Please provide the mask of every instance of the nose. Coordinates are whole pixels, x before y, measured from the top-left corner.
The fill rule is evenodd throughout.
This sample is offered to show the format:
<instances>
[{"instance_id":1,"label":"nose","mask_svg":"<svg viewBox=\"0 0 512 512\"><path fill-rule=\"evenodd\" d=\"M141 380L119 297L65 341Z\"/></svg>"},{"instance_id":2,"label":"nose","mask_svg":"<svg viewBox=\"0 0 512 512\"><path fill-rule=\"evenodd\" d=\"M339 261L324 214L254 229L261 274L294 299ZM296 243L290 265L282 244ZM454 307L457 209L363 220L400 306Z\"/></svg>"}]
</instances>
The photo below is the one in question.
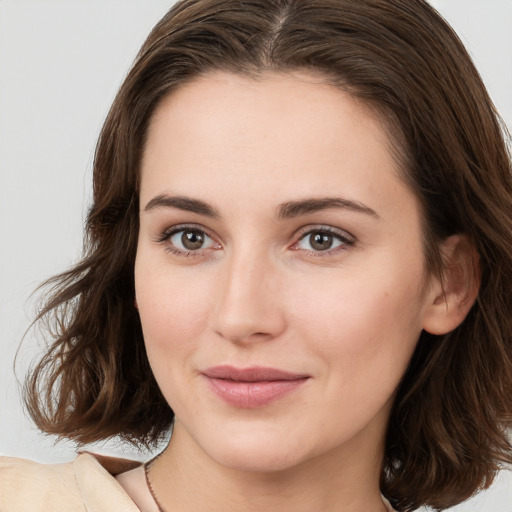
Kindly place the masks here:
<instances>
[{"instance_id":1,"label":"nose","mask_svg":"<svg viewBox=\"0 0 512 512\"><path fill-rule=\"evenodd\" d=\"M245 343L273 339L284 331L286 323L284 311L286 306L279 300L279 290L280 284L279 271L269 258L259 254L248 254L249 250L246 254L232 255L224 261L219 283L216 305L213 312L212 327L216 334L235 343Z\"/></svg>"}]
</instances>

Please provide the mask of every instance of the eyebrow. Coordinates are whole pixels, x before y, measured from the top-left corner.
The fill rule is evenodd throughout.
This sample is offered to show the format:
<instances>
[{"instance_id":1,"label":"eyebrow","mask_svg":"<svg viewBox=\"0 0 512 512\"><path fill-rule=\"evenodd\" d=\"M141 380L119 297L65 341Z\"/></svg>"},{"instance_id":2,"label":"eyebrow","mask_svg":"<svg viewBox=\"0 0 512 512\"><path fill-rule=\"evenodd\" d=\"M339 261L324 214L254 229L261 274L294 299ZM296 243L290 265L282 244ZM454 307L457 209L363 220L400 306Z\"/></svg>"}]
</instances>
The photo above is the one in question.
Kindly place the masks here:
<instances>
[{"instance_id":1,"label":"eyebrow","mask_svg":"<svg viewBox=\"0 0 512 512\"><path fill-rule=\"evenodd\" d=\"M296 217L329 209L345 209L373 216L373 217L380 218L376 211L360 202L337 197L325 197L323 198L311 198L303 200L285 202L278 206L277 215L277 219L287 219ZM151 199L146 205L144 209L145 212L158 208L174 208L195 213L212 218L220 218L219 212L207 203L203 201L183 196L170 196L165 194L161 194Z\"/></svg>"},{"instance_id":2,"label":"eyebrow","mask_svg":"<svg viewBox=\"0 0 512 512\"><path fill-rule=\"evenodd\" d=\"M220 214L212 207L203 201L181 196L170 196L162 194L151 199L146 205L144 211L149 211L154 209L163 207L166 208L174 208L195 213L213 218L219 218Z\"/></svg>"},{"instance_id":3,"label":"eyebrow","mask_svg":"<svg viewBox=\"0 0 512 512\"><path fill-rule=\"evenodd\" d=\"M327 197L323 198L314 198L303 200L287 202L279 206L278 213L278 218L283 219L291 218L328 209L345 209L360 213L367 214L377 218L380 218L376 211L360 202L337 197Z\"/></svg>"}]
</instances>

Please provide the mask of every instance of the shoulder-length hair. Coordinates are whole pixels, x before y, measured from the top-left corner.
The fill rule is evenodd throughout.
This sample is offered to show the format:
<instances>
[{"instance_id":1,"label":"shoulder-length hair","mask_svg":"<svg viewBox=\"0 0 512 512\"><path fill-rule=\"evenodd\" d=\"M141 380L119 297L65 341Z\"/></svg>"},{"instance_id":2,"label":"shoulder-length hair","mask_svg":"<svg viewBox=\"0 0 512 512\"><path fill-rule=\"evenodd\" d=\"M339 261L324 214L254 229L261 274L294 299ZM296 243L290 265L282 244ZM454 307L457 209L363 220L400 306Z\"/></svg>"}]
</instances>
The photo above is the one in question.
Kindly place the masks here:
<instances>
[{"instance_id":1,"label":"shoulder-length hair","mask_svg":"<svg viewBox=\"0 0 512 512\"><path fill-rule=\"evenodd\" d=\"M183 84L216 69L255 77L266 71L310 70L378 111L400 153L403 177L422 203L424 248L428 271L442 273L440 243L451 234L466 233L479 253L482 283L477 301L463 323L451 333L439 337L423 332L397 393L389 424L381 480L382 491L399 511L410 511L424 504L442 510L466 499L479 489L489 486L501 465L512 462L512 449L507 433L512 423L512 199L511 163L503 127L474 65L456 34L425 0L184 0L175 5L152 30L115 100L101 132L94 160L94 199L87 219L84 258L72 269L50 280L49 297L38 318L47 328L51 338L49 349L30 375L26 385L26 404L40 429L84 443L119 435L130 442L153 444L169 429L173 416L154 379L146 357L140 322L134 304L134 264L138 232L139 167L149 122L161 100Z\"/></svg>"}]
</instances>

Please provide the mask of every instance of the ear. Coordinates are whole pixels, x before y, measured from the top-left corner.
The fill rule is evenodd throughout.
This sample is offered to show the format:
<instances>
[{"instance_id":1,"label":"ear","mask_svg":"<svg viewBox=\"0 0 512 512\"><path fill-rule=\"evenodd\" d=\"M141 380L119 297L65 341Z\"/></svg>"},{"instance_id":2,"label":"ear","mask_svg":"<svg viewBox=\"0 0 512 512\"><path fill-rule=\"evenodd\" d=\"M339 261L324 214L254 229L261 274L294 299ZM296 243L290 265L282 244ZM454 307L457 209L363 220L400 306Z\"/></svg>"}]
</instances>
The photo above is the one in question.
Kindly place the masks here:
<instances>
[{"instance_id":1,"label":"ear","mask_svg":"<svg viewBox=\"0 0 512 512\"><path fill-rule=\"evenodd\" d=\"M451 236L444 241L441 247L441 255L443 266L442 277L432 276L429 292L429 300L424 317L423 329L431 334L442 335L451 331L462 323L477 298L481 279L481 274L478 254L474 245L467 235L460 234Z\"/></svg>"}]
</instances>

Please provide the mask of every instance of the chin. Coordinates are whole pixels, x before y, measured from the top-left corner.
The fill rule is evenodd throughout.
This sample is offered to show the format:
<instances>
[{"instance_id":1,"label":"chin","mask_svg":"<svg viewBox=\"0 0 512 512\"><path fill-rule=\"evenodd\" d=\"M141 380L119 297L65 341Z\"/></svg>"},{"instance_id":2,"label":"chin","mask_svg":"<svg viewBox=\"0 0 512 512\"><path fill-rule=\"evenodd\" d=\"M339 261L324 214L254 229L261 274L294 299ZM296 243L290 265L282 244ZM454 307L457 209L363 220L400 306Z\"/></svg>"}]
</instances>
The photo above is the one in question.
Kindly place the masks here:
<instances>
[{"instance_id":1,"label":"chin","mask_svg":"<svg viewBox=\"0 0 512 512\"><path fill-rule=\"evenodd\" d=\"M264 448L260 446L250 447L245 446L241 447L233 447L227 452L212 454L219 464L237 471L266 474L264 473L276 473L286 471L298 466L303 462L303 458L296 453L291 453L286 450L276 450L274 446L268 446Z\"/></svg>"},{"instance_id":2,"label":"chin","mask_svg":"<svg viewBox=\"0 0 512 512\"><path fill-rule=\"evenodd\" d=\"M310 442L309 436L301 435L300 429L296 429L293 436L293 427L281 431L261 425L252 429L242 423L236 431L229 428L214 431L212 436L203 439L202 448L208 455L220 465L239 471L258 473L272 473L285 471L299 466L306 461L318 456L323 450Z\"/></svg>"}]
</instances>

